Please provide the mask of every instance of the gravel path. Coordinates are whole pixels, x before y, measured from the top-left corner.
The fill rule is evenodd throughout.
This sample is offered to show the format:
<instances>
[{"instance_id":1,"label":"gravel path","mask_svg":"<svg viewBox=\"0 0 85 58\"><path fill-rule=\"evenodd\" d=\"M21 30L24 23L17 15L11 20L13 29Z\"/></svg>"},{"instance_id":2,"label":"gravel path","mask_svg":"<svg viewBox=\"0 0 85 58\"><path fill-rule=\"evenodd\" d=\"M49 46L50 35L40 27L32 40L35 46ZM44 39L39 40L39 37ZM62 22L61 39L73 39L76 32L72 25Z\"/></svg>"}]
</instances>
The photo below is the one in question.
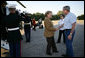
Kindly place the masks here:
<instances>
[{"instance_id":1,"label":"gravel path","mask_svg":"<svg viewBox=\"0 0 85 58\"><path fill-rule=\"evenodd\" d=\"M45 54L46 49L46 45L47 45L45 37L43 35L44 29L38 29L38 27L36 31L31 30L31 42L30 43L26 43L25 41L26 40L24 35L23 37L24 39L22 42L22 57L63 57L61 55L65 53L66 49L65 44L63 44L63 39L62 39L60 44L56 44L56 45L58 49L59 53L53 53L52 56L50 56ZM76 32L73 43L75 57L83 57L84 55L84 25L81 25L77 24L76 28ZM57 41L58 35L58 31L56 31L55 36L55 43Z\"/></svg>"}]
</instances>

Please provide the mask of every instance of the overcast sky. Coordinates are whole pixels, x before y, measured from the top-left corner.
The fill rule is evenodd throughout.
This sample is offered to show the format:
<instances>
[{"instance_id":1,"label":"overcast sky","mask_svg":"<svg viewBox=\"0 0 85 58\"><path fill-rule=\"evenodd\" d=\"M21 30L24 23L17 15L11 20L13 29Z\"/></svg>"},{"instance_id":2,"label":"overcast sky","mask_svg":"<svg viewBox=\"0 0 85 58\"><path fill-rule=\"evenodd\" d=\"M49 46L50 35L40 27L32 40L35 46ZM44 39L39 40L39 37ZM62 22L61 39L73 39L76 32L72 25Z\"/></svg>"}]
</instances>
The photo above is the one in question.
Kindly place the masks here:
<instances>
[{"instance_id":1,"label":"overcast sky","mask_svg":"<svg viewBox=\"0 0 85 58\"><path fill-rule=\"evenodd\" d=\"M71 7L71 12L72 12L77 16L82 15L80 14L84 14L84 1L19 1L21 2L27 7L25 8L24 8L19 4L15 1L7 1L8 5L11 4L16 4L16 8L21 10L21 12L24 11L28 11L26 12L32 13L32 14L37 12L44 13L48 10L52 11L54 13L52 14L57 14L57 12L61 10L62 11L63 6L66 6L67 5Z\"/></svg>"}]
</instances>

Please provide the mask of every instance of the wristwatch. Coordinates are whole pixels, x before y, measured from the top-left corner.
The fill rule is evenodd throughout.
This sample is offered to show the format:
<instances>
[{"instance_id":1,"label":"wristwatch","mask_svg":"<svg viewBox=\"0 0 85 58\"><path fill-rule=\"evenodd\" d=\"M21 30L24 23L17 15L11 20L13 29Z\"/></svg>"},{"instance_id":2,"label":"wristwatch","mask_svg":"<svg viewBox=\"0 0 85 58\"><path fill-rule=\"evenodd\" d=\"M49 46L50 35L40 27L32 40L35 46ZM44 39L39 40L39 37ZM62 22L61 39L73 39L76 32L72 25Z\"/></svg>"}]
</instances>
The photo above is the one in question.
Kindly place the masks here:
<instances>
[{"instance_id":1,"label":"wristwatch","mask_svg":"<svg viewBox=\"0 0 85 58\"><path fill-rule=\"evenodd\" d=\"M72 36L72 33L69 34Z\"/></svg>"}]
</instances>

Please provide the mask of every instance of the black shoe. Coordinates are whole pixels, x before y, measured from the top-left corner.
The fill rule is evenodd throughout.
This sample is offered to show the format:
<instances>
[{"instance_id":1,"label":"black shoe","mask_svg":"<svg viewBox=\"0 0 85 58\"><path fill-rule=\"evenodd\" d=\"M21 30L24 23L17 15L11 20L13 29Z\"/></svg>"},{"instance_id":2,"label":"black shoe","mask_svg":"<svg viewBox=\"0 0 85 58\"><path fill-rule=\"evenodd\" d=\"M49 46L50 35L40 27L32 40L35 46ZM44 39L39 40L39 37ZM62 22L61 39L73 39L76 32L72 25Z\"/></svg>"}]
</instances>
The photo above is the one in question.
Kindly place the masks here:
<instances>
[{"instance_id":1,"label":"black shoe","mask_svg":"<svg viewBox=\"0 0 85 58\"><path fill-rule=\"evenodd\" d=\"M37 30L33 28L34 32L35 31Z\"/></svg>"},{"instance_id":2,"label":"black shoe","mask_svg":"<svg viewBox=\"0 0 85 58\"><path fill-rule=\"evenodd\" d=\"M31 41L26 41L26 43L30 42Z\"/></svg>"},{"instance_id":3,"label":"black shoe","mask_svg":"<svg viewBox=\"0 0 85 58\"><path fill-rule=\"evenodd\" d=\"M66 54L62 54L63 57L67 57L67 55Z\"/></svg>"},{"instance_id":4,"label":"black shoe","mask_svg":"<svg viewBox=\"0 0 85 58\"><path fill-rule=\"evenodd\" d=\"M65 44L65 41L62 42Z\"/></svg>"},{"instance_id":5,"label":"black shoe","mask_svg":"<svg viewBox=\"0 0 85 58\"><path fill-rule=\"evenodd\" d=\"M65 41L64 44L66 44Z\"/></svg>"},{"instance_id":6,"label":"black shoe","mask_svg":"<svg viewBox=\"0 0 85 58\"><path fill-rule=\"evenodd\" d=\"M59 41L55 43L61 43Z\"/></svg>"},{"instance_id":7,"label":"black shoe","mask_svg":"<svg viewBox=\"0 0 85 58\"><path fill-rule=\"evenodd\" d=\"M53 51L53 53L59 53L59 51Z\"/></svg>"},{"instance_id":8,"label":"black shoe","mask_svg":"<svg viewBox=\"0 0 85 58\"><path fill-rule=\"evenodd\" d=\"M52 55L52 53L45 53L48 55Z\"/></svg>"}]
</instances>

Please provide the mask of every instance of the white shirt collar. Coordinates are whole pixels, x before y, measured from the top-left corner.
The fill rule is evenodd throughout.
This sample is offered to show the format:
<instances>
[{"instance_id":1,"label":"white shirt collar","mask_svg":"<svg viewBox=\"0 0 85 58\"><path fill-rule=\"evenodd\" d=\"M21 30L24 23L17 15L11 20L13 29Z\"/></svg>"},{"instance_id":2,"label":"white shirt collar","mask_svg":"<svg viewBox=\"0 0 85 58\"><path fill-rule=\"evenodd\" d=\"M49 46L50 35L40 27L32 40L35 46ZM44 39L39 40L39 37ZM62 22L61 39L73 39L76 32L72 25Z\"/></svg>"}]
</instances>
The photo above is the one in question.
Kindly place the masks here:
<instances>
[{"instance_id":1,"label":"white shirt collar","mask_svg":"<svg viewBox=\"0 0 85 58\"><path fill-rule=\"evenodd\" d=\"M60 19L60 21L63 21L65 19Z\"/></svg>"},{"instance_id":2,"label":"white shirt collar","mask_svg":"<svg viewBox=\"0 0 85 58\"><path fill-rule=\"evenodd\" d=\"M70 12L65 16L67 16L72 12Z\"/></svg>"}]
</instances>

